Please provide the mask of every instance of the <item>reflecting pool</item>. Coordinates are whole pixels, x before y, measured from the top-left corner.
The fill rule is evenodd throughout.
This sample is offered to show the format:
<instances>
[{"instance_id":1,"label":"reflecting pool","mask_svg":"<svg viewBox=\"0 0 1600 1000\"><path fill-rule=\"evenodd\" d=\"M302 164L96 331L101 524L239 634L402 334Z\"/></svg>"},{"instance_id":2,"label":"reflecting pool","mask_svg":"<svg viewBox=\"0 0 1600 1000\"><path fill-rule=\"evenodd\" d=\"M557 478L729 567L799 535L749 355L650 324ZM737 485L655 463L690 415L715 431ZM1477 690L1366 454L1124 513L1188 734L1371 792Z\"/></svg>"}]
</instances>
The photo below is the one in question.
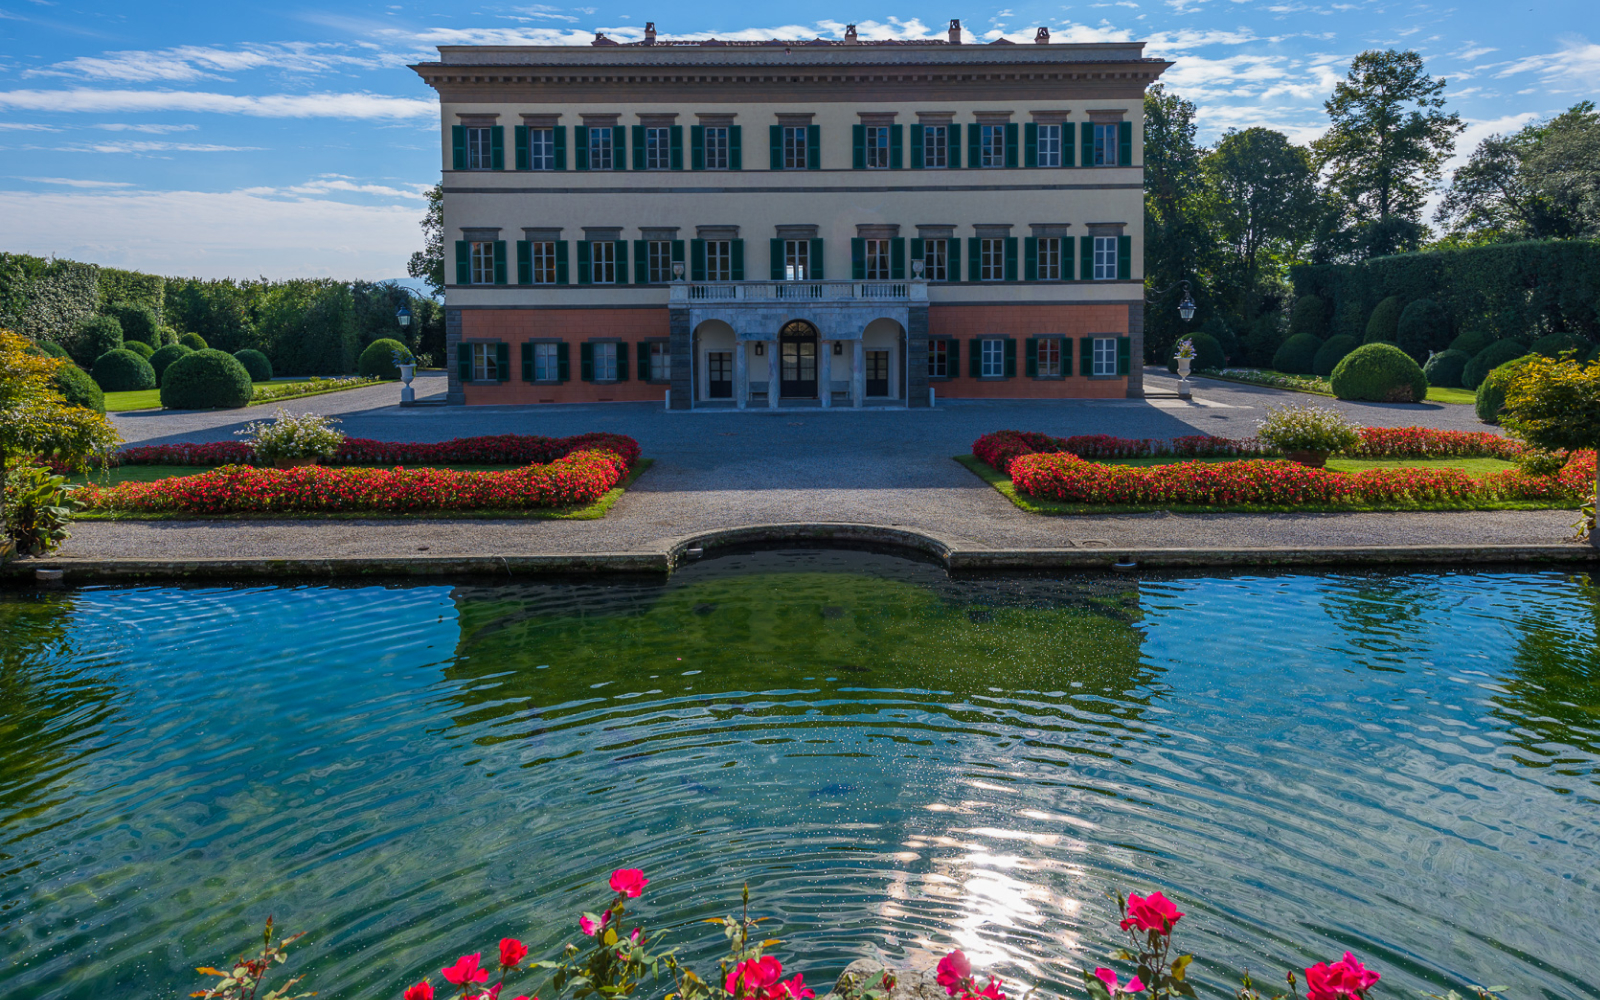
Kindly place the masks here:
<instances>
[{"instance_id":1,"label":"reflecting pool","mask_svg":"<svg viewBox=\"0 0 1600 1000\"><path fill-rule=\"evenodd\" d=\"M612 867L643 867L653 880L639 912L710 966L722 937L689 921L731 911L746 880L792 965L821 987L855 956L926 965L954 945L1013 979L1061 995L1115 943L1112 891L1163 888L1186 913L1179 937L1214 996L1248 967L1262 982L1349 949L1384 973L1383 996L1504 983L1516 997L1600 997L1600 646L1600 590L1592 579L1551 572L951 580L937 568L886 556L805 550L708 559L664 582L0 590L0 997L17 998L171 998L198 986L194 965L220 963L245 947L267 915L307 935L292 965L324 999L387 997L460 954L516 934L541 955L578 936L573 915L598 903Z\"/></svg>"}]
</instances>

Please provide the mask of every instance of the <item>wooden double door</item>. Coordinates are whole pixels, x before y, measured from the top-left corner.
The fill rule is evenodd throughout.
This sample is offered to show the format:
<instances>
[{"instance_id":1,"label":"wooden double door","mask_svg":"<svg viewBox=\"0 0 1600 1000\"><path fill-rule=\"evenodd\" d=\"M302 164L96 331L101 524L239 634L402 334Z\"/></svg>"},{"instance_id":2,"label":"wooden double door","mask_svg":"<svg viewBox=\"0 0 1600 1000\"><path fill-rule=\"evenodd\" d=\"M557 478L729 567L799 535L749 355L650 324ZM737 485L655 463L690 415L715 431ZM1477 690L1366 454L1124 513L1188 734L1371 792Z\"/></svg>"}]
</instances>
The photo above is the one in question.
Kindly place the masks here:
<instances>
[{"instance_id":1,"label":"wooden double door","mask_svg":"<svg viewBox=\"0 0 1600 1000\"><path fill-rule=\"evenodd\" d=\"M778 347L779 391L781 398L796 398L813 399L818 397L818 361L819 339L817 330L807 322L796 320L785 325L780 332Z\"/></svg>"}]
</instances>

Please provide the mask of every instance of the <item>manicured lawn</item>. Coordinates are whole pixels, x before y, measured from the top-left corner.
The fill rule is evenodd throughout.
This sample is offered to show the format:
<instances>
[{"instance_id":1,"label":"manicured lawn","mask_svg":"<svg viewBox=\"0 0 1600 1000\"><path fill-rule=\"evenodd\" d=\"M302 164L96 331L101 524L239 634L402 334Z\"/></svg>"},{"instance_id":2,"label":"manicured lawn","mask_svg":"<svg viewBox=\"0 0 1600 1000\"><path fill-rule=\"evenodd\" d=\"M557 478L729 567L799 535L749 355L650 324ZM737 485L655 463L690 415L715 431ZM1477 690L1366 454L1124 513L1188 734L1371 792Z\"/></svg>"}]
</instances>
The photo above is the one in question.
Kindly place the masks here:
<instances>
[{"instance_id":1,"label":"manicured lawn","mask_svg":"<svg viewBox=\"0 0 1600 1000\"><path fill-rule=\"evenodd\" d=\"M213 467L182 465L126 465L105 470L69 476L69 481L79 483L92 480L95 484L108 486L126 482L152 482L168 478L189 476L211 471ZM496 465L450 464L433 467L469 471L505 471L509 466Z\"/></svg>"},{"instance_id":2,"label":"manicured lawn","mask_svg":"<svg viewBox=\"0 0 1600 1000\"><path fill-rule=\"evenodd\" d=\"M1333 457L1328 460L1326 466L1330 471L1353 472L1370 468L1459 468L1476 477L1515 468L1515 463L1489 458L1445 458L1428 460L1384 458L1368 459ZM1128 465L1145 467L1178 463L1185 461L1222 462L1239 460L1231 457L1184 458L1164 457L1146 457L1108 460L1106 464Z\"/></svg>"},{"instance_id":3,"label":"manicured lawn","mask_svg":"<svg viewBox=\"0 0 1600 1000\"><path fill-rule=\"evenodd\" d=\"M1430 386L1427 395L1427 401L1434 402L1456 404L1474 404L1476 400L1476 395L1474 391L1456 388L1437 386Z\"/></svg>"},{"instance_id":4,"label":"manicured lawn","mask_svg":"<svg viewBox=\"0 0 1600 1000\"><path fill-rule=\"evenodd\" d=\"M109 392L104 394L107 412L121 412L161 408L160 389L125 392ZM343 388L322 390L273 399L258 399L247 405L255 405L335 392L347 391L351 388L361 388L373 384L369 382L362 385ZM260 383L257 385L277 385L307 381L304 377L273 378L270 383Z\"/></svg>"}]
</instances>

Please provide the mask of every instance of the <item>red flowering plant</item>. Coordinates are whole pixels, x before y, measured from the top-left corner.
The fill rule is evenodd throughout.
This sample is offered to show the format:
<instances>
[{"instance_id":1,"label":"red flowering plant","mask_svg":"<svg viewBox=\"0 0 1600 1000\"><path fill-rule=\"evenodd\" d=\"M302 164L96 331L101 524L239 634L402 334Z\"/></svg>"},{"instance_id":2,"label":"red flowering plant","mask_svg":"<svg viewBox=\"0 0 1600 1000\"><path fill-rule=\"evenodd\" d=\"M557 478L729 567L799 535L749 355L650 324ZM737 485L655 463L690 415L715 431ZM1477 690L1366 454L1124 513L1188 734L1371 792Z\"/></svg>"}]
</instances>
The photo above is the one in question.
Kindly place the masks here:
<instances>
[{"instance_id":1,"label":"red flowering plant","mask_svg":"<svg viewBox=\"0 0 1600 1000\"><path fill-rule=\"evenodd\" d=\"M1185 976L1193 956L1186 954L1172 956L1172 931L1184 915L1159 891L1143 896L1131 893L1125 898L1119 890L1117 898L1121 915L1120 928L1128 935L1129 946L1113 952L1114 959L1135 962L1136 974L1123 984L1113 970L1101 967L1091 972L1084 969L1082 976L1092 1000L1112 1000L1120 994L1135 994L1148 990L1151 1000L1161 1000L1177 996L1194 997L1196 992Z\"/></svg>"},{"instance_id":2,"label":"red flowering plant","mask_svg":"<svg viewBox=\"0 0 1600 1000\"><path fill-rule=\"evenodd\" d=\"M604 431L559 438L513 434L471 437L428 443L389 442L360 438L345 438L323 462L330 465L368 465L493 464L520 465L549 463L579 450L606 450L621 456L630 466L640 457L640 445L629 436ZM217 466L235 464L252 464L257 460L252 443L225 441L204 443L185 442L129 447L116 453L112 464Z\"/></svg>"},{"instance_id":3,"label":"red flowering plant","mask_svg":"<svg viewBox=\"0 0 1600 1000\"><path fill-rule=\"evenodd\" d=\"M722 926L729 945L729 954L720 962L722 987L720 991L670 956L667 963L677 982L677 989L667 995L666 1000L811 1000L816 993L804 984L803 975L798 973L787 980L783 978L783 964L765 951L781 943L778 939L756 939L755 933L766 918L751 918L749 914L750 888L745 884L743 891L743 909L740 917L731 916L708 918L707 922Z\"/></svg>"},{"instance_id":4,"label":"red flowering plant","mask_svg":"<svg viewBox=\"0 0 1600 1000\"><path fill-rule=\"evenodd\" d=\"M991 975L986 985L979 987L977 979L974 975L970 961L961 949L956 949L944 956L936 966L936 979L939 985L945 988L947 994L960 1000L1007 1000L1000 979Z\"/></svg>"},{"instance_id":5,"label":"red flowering plant","mask_svg":"<svg viewBox=\"0 0 1600 1000\"><path fill-rule=\"evenodd\" d=\"M211 984L205 989L191 993L190 996L207 1000L299 1000L315 995L309 992L294 994L290 992L304 977L298 976L289 979L279 986L264 993L260 992L269 973L287 960L286 947L303 936L304 931L273 942L274 920L269 916L266 921L261 950L254 958L247 958L241 955L227 971L203 965L196 970L203 975L219 977L219 981Z\"/></svg>"}]
</instances>

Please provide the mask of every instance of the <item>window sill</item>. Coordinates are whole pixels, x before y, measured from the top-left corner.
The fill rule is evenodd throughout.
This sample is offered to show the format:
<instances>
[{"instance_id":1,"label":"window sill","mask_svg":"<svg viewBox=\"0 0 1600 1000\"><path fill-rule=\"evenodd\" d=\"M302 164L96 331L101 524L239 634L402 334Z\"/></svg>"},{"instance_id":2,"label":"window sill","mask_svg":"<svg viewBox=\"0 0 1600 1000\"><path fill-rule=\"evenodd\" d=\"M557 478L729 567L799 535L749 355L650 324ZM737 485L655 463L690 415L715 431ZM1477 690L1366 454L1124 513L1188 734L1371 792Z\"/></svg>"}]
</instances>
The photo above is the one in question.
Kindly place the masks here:
<instances>
[{"instance_id":1,"label":"window sill","mask_svg":"<svg viewBox=\"0 0 1600 1000\"><path fill-rule=\"evenodd\" d=\"M976 379L981 382L994 382L1007 381L1015 376L976 376Z\"/></svg>"},{"instance_id":2,"label":"window sill","mask_svg":"<svg viewBox=\"0 0 1600 1000\"><path fill-rule=\"evenodd\" d=\"M1126 378L1126 375L1112 374L1106 375L1093 375L1085 376L1092 381L1112 381Z\"/></svg>"},{"instance_id":3,"label":"window sill","mask_svg":"<svg viewBox=\"0 0 1600 1000\"><path fill-rule=\"evenodd\" d=\"M1035 376L1028 376L1031 380L1038 381L1064 381L1067 376L1059 375L1037 375Z\"/></svg>"}]
</instances>

